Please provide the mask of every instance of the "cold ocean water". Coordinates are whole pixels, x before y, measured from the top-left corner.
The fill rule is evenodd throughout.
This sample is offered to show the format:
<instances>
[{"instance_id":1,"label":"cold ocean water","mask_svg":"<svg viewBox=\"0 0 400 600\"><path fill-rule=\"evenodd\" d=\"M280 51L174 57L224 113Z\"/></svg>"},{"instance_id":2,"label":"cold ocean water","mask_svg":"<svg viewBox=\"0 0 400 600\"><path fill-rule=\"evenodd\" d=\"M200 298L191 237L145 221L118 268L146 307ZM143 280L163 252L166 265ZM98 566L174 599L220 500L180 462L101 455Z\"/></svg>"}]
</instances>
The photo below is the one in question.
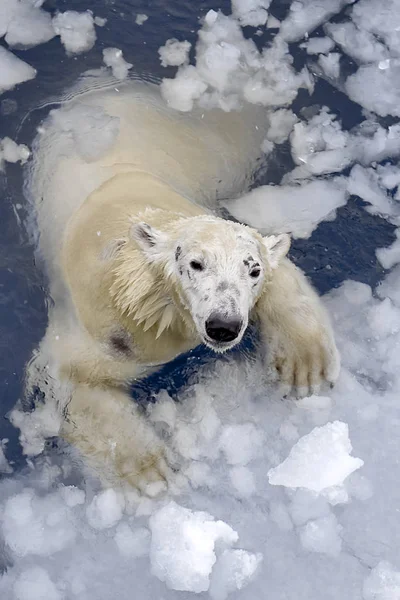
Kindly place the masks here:
<instances>
[{"instance_id":1,"label":"cold ocean water","mask_svg":"<svg viewBox=\"0 0 400 600\"><path fill-rule=\"evenodd\" d=\"M400 600L400 468L399 464L400 318L399 168L400 142L400 0L349 0L235 0L231 2L98 2L94 5L83 1L45 2L0 0L0 44L38 72L13 59L4 49L0 53L1 262L0 285L1 416L0 439L0 598L17 600L191 598L294 600ZM222 214L261 228L262 232L288 231L294 236L290 257L305 271L324 298L332 315L343 364L340 380L329 396L280 400L263 380L251 333L241 348L222 360L199 348L131 389L133 397L144 403L150 400L150 417L158 431L166 435L183 462L188 485L172 497L153 500L99 491L96 482L81 477L78 466L71 464L54 437L50 439L44 455L25 461L16 430L6 417L21 395L24 367L44 333L47 321L46 281L34 258L33 246L25 225L29 211L23 189L26 148L13 145L7 138L30 149L40 123L85 70L101 68L105 48L118 48L139 77L152 81L171 78L162 90L167 101L179 111L195 104L236 108L243 101L264 104L272 125L263 144L267 162L247 196L221 202ZM167 45L160 59L159 48L172 38L190 42L189 59L196 69L186 67L187 45ZM89 10L94 14L63 22L58 13ZM115 69L125 66L110 54Z\"/></svg>"}]
</instances>

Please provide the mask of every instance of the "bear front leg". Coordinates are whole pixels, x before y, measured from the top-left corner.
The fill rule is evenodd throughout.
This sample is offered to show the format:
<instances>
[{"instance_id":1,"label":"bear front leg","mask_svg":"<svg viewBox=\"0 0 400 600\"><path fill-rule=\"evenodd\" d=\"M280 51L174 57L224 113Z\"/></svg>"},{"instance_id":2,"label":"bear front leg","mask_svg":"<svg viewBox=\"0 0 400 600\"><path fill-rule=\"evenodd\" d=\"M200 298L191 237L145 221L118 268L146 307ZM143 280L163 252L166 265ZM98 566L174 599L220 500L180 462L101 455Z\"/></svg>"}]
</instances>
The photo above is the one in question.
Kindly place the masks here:
<instances>
[{"instance_id":1,"label":"bear front leg","mask_svg":"<svg viewBox=\"0 0 400 600\"><path fill-rule=\"evenodd\" d=\"M300 270L287 259L284 259L272 274L272 279L266 283L261 297L256 304L256 312L261 324L261 335L267 346L268 359L272 367L276 369L281 382L283 396L293 392L297 397L301 397L318 393L322 383L326 381L332 386L337 380L340 369L340 358L335 342L333 332L328 315L320 299Z\"/></svg>"},{"instance_id":2,"label":"bear front leg","mask_svg":"<svg viewBox=\"0 0 400 600\"><path fill-rule=\"evenodd\" d=\"M153 496L165 490L175 475L166 462L167 449L128 393L118 389L78 385L74 390L67 406L66 418L60 435L77 448L85 464L95 472L105 486L131 486L148 495Z\"/></svg>"}]
</instances>

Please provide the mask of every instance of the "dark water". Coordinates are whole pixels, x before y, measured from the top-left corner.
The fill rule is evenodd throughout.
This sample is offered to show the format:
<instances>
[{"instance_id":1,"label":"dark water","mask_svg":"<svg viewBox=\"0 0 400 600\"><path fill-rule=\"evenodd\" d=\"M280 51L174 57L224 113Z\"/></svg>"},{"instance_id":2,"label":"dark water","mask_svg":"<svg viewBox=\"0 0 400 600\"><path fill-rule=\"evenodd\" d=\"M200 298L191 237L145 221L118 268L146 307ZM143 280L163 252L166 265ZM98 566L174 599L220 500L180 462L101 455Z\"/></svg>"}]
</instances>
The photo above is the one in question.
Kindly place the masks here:
<instances>
[{"instance_id":1,"label":"dark water","mask_svg":"<svg viewBox=\"0 0 400 600\"><path fill-rule=\"evenodd\" d=\"M135 71L144 77L173 76L174 68L164 69L160 66L157 49L172 37L195 42L200 19L210 8L230 13L230 2L224 0L190 1L186 0L128 1L100 0L96 3L79 0L51 0L43 4L50 12L93 9L94 15L107 18L106 27L96 29L98 38L95 47L86 54L68 59L57 37L41 47L14 52L37 69L38 75L35 79L0 97L0 137L8 136L20 143L31 145L37 126L48 112L48 103L69 86L87 69L102 66L102 49L111 45L121 48L127 61L133 63ZM9 438L7 456L17 464L22 462L16 431L8 422L6 415L21 395L24 365L44 333L47 321L46 298L46 281L34 262L33 250L23 226L25 200L22 189L22 170L20 166L8 165L5 173L0 174L0 439ZM347 279L354 279L375 286L384 274L375 257L375 248L390 245L394 239L393 228L387 222L364 211L361 200L354 197L337 214L336 221L322 223L309 239L294 241L291 253L292 258L307 274L322 294ZM142 401L164 387L173 392L195 375L199 365L210 360L212 352L199 348L164 368L157 374L133 388L133 395ZM362 121L361 108L321 79L312 96L302 90L292 106L296 113L314 104L325 105L338 114L347 129ZM288 144L284 144L272 155L268 169L256 184L279 182L282 175L293 166ZM274 0L270 12L280 20L284 17L290 1ZM306 59L305 54L293 47L296 67L301 67ZM135 24L136 13L146 13L150 18L140 27ZM253 346L250 334L240 351L250 352ZM267 31L263 37L254 39L259 44L265 44L271 34ZM244 34L251 35L252 29L247 29ZM350 60L347 68L353 69Z\"/></svg>"}]
</instances>

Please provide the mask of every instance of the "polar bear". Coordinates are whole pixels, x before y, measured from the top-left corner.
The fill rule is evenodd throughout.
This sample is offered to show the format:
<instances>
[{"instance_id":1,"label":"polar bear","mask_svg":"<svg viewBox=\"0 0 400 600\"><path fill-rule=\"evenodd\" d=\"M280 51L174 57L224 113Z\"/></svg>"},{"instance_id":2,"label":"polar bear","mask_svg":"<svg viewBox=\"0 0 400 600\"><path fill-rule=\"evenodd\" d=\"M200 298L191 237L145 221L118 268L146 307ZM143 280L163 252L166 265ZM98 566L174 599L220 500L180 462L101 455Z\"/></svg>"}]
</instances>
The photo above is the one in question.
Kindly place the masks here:
<instances>
[{"instance_id":1,"label":"polar bear","mask_svg":"<svg viewBox=\"0 0 400 600\"><path fill-rule=\"evenodd\" d=\"M293 391L300 396L317 392L324 381L334 383L339 373L339 359L329 319L319 298L298 268L286 257L290 243L288 235L261 236L255 229L225 220L211 212L218 198L237 195L248 188L268 119L257 107L228 115L214 111L204 114L181 115L165 107L155 86L132 82L115 90L108 87L78 95L50 116L36 145L29 188L35 202L40 254L46 265L54 305L50 308L48 331L27 371L27 387L38 386L45 392L47 404L53 402L60 416L60 435L70 442L107 485L128 484L148 491L148 484L170 478L166 449L129 396L128 385L202 342L219 354L240 343L250 320L258 322L269 360L278 370L284 394ZM29 438L29 431L22 431L22 440Z\"/></svg>"}]
</instances>

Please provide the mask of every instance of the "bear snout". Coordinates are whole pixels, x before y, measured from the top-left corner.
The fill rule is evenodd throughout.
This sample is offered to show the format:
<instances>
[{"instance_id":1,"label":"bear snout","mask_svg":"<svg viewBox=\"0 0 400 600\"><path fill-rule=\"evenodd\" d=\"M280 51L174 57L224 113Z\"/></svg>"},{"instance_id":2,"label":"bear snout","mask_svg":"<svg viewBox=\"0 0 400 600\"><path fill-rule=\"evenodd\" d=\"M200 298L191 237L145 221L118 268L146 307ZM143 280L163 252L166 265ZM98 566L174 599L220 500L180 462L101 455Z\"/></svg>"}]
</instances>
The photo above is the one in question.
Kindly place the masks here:
<instances>
[{"instance_id":1,"label":"bear snout","mask_svg":"<svg viewBox=\"0 0 400 600\"><path fill-rule=\"evenodd\" d=\"M242 328L243 322L241 319L236 316L224 316L213 312L207 320L205 326L207 336L212 340L218 342L231 342L237 338Z\"/></svg>"}]
</instances>

